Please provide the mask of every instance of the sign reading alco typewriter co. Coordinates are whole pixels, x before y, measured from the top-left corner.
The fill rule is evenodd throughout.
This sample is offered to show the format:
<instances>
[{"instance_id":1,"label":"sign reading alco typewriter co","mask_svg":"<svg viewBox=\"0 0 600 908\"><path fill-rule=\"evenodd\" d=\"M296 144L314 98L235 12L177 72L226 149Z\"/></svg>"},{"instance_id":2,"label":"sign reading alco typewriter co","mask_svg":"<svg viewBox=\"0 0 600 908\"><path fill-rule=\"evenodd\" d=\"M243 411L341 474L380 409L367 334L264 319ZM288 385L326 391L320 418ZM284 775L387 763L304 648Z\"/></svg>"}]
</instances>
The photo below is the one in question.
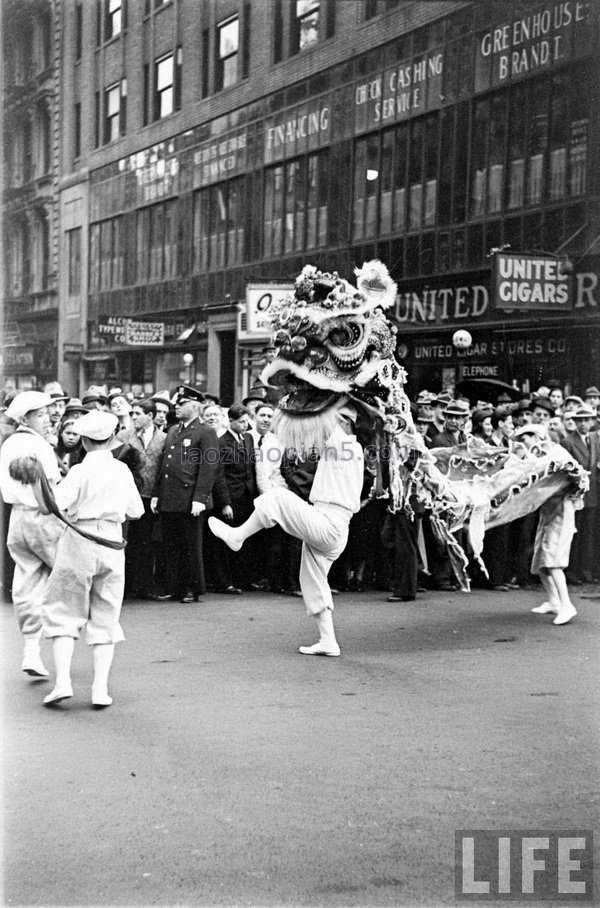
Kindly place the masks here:
<instances>
[{"instance_id":1,"label":"sign reading alco typewriter co","mask_svg":"<svg viewBox=\"0 0 600 908\"><path fill-rule=\"evenodd\" d=\"M494 257L493 274L493 303L495 308L511 311L534 310L543 310L557 313L570 311L572 304L572 295L570 289L570 276L563 271L564 263L552 254L528 254L497 252Z\"/></svg>"}]
</instances>

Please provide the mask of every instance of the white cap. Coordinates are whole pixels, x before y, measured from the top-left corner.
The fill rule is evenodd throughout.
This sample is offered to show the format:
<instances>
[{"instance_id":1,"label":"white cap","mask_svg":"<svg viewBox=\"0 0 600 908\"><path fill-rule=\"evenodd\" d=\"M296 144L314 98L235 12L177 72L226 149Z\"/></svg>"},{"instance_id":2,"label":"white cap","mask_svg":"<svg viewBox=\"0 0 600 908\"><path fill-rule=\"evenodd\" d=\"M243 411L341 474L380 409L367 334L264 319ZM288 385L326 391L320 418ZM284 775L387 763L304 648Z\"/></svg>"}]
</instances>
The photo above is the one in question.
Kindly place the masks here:
<instances>
[{"instance_id":1,"label":"white cap","mask_svg":"<svg viewBox=\"0 0 600 908\"><path fill-rule=\"evenodd\" d=\"M97 441L105 441L109 439L115 431L118 425L118 419L114 414L98 410L93 410L75 420L73 424L73 430L81 436Z\"/></svg>"},{"instance_id":2,"label":"white cap","mask_svg":"<svg viewBox=\"0 0 600 908\"><path fill-rule=\"evenodd\" d=\"M528 423L517 428L513 434L513 439L527 434L536 435L541 439L544 440L548 438L548 433L546 428L543 424Z\"/></svg>"},{"instance_id":3,"label":"white cap","mask_svg":"<svg viewBox=\"0 0 600 908\"><path fill-rule=\"evenodd\" d=\"M6 416L16 421L20 420L28 413L45 407L52 403L52 399L49 394L37 391L23 391L16 396L5 411Z\"/></svg>"}]
</instances>

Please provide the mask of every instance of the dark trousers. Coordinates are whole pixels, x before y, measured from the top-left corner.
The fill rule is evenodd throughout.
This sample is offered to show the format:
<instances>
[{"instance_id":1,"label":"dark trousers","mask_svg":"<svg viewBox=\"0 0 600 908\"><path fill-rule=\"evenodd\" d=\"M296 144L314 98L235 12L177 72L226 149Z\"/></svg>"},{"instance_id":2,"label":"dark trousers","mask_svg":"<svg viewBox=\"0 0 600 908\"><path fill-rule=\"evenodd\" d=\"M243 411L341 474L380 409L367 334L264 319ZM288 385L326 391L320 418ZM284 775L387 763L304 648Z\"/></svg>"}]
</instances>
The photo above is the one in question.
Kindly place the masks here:
<instances>
[{"instance_id":1,"label":"dark trousers","mask_svg":"<svg viewBox=\"0 0 600 908\"><path fill-rule=\"evenodd\" d=\"M588 581L599 572L597 565L598 553L595 548L596 542L596 507L582 509L575 512L576 533L574 535L570 553L568 572L572 579Z\"/></svg>"},{"instance_id":2,"label":"dark trousers","mask_svg":"<svg viewBox=\"0 0 600 908\"><path fill-rule=\"evenodd\" d=\"M509 545L511 524L505 524L486 531L482 555L483 560L488 572L489 584L493 587L506 584L511 581L512 573Z\"/></svg>"},{"instance_id":3,"label":"dark trousers","mask_svg":"<svg viewBox=\"0 0 600 908\"><path fill-rule=\"evenodd\" d=\"M136 595L145 595L154 592L154 573L155 545L153 534L156 518L150 507L150 498L143 497L144 514L139 520L129 521L127 545L125 551L126 563L125 567L126 581L126 592Z\"/></svg>"},{"instance_id":4,"label":"dark trousers","mask_svg":"<svg viewBox=\"0 0 600 908\"><path fill-rule=\"evenodd\" d=\"M409 599L415 598L417 589L418 552L417 539L417 523L400 512L387 514L381 533L382 544L390 553L392 563L393 595Z\"/></svg>"},{"instance_id":5,"label":"dark trousers","mask_svg":"<svg viewBox=\"0 0 600 908\"><path fill-rule=\"evenodd\" d=\"M530 583L530 569L538 518L537 511L517 519L510 524L510 537L513 565L513 573L518 583L524 585Z\"/></svg>"},{"instance_id":6,"label":"dark trousers","mask_svg":"<svg viewBox=\"0 0 600 908\"><path fill-rule=\"evenodd\" d=\"M204 512L198 517L193 517L189 514L180 512L161 512L161 520L167 572L167 591L176 597L190 591L196 595L203 595L206 591L204 572L203 541L205 518Z\"/></svg>"}]
</instances>

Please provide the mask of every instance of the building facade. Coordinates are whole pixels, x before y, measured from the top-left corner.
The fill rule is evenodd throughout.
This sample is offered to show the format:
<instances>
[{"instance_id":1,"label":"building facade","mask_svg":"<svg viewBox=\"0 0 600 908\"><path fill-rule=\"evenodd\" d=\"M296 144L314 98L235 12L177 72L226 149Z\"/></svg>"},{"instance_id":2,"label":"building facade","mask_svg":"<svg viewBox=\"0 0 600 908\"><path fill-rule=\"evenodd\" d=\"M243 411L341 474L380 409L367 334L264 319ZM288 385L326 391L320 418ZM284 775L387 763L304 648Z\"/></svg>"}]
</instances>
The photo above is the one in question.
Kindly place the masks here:
<instances>
[{"instance_id":1,"label":"building facade","mask_svg":"<svg viewBox=\"0 0 600 908\"><path fill-rule=\"evenodd\" d=\"M598 203L598 3L575 0L548 2L401 2L397 0L203 0L62 0L54 9L60 17L60 160L57 205L60 234L58 369L69 389L88 383L112 383L141 392L170 387L185 378L229 401L242 396L257 377L269 353L268 307L308 261L350 277L354 266L376 256L387 264L400 289L392 317L398 326L398 357L409 373L409 390L441 389L469 377L496 377L531 389L552 377L575 389L599 380L600 226ZM495 293L497 250L510 250L528 261L547 255L567 277L566 299L526 304ZM467 350L456 350L451 339L457 328L468 328L474 341Z\"/></svg>"},{"instance_id":2,"label":"building facade","mask_svg":"<svg viewBox=\"0 0 600 908\"><path fill-rule=\"evenodd\" d=\"M1 365L4 380L15 387L30 387L54 378L58 369L58 246L59 228L56 203L58 178L57 141L57 82L56 77L57 35L56 18L51 0L33 0L23 3L12 0L3 0L2 22L4 73L3 112L4 149L3 172L3 252L4 270Z\"/></svg>"}]
</instances>

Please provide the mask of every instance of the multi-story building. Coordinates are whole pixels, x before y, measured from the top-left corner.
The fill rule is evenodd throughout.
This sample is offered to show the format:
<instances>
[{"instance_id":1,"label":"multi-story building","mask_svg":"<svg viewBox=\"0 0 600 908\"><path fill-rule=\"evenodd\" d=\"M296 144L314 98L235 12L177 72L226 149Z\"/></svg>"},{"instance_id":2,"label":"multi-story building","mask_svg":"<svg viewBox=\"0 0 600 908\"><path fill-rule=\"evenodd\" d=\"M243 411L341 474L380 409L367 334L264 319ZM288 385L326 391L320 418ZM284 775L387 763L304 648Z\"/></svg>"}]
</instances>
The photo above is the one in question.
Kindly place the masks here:
<instances>
[{"instance_id":1,"label":"multi-story building","mask_svg":"<svg viewBox=\"0 0 600 908\"><path fill-rule=\"evenodd\" d=\"M2 0L3 63L3 120L4 141L3 182L3 241L4 273L1 364L0 370L5 380L17 387L30 387L55 377L57 370L58 312L58 227L56 201L57 181L56 132L56 30L52 0Z\"/></svg>"},{"instance_id":2,"label":"multi-story building","mask_svg":"<svg viewBox=\"0 0 600 908\"><path fill-rule=\"evenodd\" d=\"M397 283L398 358L407 368L411 390L440 388L468 377L491 376L531 388L552 377L576 389L600 379L599 300L598 116L599 3L568 0L407 2L392 0L60 0L60 138L60 334L58 348L60 375L70 389L84 382L108 382L143 391L171 387L184 377L229 401L240 396L256 378L269 352L268 304L308 262L350 277L354 266L373 256L385 261ZM519 255L508 291L498 292L493 278L500 248ZM466 326L474 339L467 351L454 348L452 333ZM547 277L533 293L526 279L537 267ZM558 274L562 288L545 288Z\"/></svg>"}]
</instances>

